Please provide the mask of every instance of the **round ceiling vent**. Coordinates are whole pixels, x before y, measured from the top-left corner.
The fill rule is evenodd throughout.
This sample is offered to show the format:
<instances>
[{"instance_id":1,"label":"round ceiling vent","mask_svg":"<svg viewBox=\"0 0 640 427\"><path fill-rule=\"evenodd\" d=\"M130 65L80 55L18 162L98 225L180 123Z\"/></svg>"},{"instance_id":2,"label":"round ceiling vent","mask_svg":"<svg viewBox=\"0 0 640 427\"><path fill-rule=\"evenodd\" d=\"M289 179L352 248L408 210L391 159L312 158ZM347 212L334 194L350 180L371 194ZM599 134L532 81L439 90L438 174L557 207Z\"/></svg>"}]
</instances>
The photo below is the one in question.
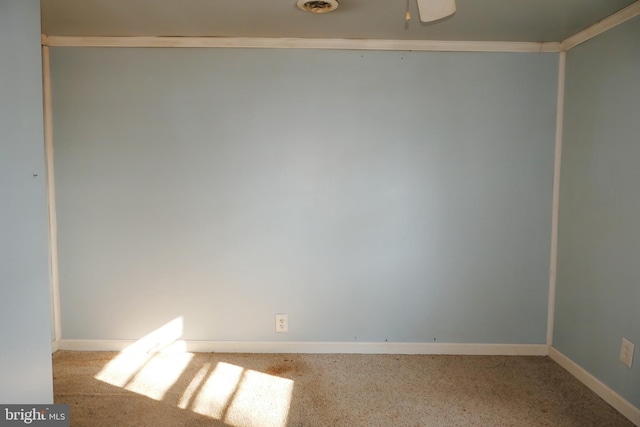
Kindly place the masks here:
<instances>
[{"instance_id":1,"label":"round ceiling vent","mask_svg":"<svg viewBox=\"0 0 640 427\"><path fill-rule=\"evenodd\" d=\"M298 0L297 5L299 8L308 12L318 14L330 12L336 9L339 5L337 0Z\"/></svg>"}]
</instances>

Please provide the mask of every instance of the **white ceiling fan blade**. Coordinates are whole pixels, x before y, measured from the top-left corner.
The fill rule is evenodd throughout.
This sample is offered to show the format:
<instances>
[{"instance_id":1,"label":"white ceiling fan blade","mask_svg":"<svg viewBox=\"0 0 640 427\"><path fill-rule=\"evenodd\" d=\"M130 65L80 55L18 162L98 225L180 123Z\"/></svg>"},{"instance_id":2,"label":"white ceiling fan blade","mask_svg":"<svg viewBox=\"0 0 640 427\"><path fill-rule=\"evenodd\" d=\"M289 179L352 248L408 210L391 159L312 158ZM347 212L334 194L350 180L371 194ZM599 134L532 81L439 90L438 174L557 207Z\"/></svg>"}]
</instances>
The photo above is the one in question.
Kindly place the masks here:
<instances>
[{"instance_id":1,"label":"white ceiling fan blade","mask_svg":"<svg viewBox=\"0 0 640 427\"><path fill-rule=\"evenodd\" d=\"M456 7L455 0L417 0L417 3L421 22L429 22L441 19L451 15L456 11Z\"/></svg>"}]
</instances>

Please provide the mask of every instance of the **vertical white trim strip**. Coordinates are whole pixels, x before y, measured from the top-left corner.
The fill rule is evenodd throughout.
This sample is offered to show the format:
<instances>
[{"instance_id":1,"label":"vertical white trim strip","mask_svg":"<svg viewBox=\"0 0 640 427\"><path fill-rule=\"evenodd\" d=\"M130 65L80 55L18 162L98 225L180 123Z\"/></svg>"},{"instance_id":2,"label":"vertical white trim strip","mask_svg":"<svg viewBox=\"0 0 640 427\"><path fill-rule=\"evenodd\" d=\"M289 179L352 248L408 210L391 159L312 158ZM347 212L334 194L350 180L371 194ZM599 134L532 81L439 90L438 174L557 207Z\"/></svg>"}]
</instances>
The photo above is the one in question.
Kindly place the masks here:
<instances>
[{"instance_id":1,"label":"vertical white trim strip","mask_svg":"<svg viewBox=\"0 0 640 427\"><path fill-rule=\"evenodd\" d=\"M48 205L49 211L49 232L50 254L50 269L52 288L52 309L54 329L54 342L57 343L61 338L60 300L59 295L58 249L55 191L54 161L53 158L53 129L52 106L50 70L50 56L49 47L43 45L42 50L43 78L44 132L47 182ZM58 348L56 344L53 348Z\"/></svg>"},{"instance_id":2,"label":"vertical white trim strip","mask_svg":"<svg viewBox=\"0 0 640 427\"><path fill-rule=\"evenodd\" d=\"M556 127L555 140L554 168L553 185L552 218L549 283L548 316L547 323L547 335L546 342L550 347L553 343L554 319L555 305L558 239L559 204L561 163L564 111L565 69L566 71L566 52L560 52L559 57Z\"/></svg>"}]
</instances>

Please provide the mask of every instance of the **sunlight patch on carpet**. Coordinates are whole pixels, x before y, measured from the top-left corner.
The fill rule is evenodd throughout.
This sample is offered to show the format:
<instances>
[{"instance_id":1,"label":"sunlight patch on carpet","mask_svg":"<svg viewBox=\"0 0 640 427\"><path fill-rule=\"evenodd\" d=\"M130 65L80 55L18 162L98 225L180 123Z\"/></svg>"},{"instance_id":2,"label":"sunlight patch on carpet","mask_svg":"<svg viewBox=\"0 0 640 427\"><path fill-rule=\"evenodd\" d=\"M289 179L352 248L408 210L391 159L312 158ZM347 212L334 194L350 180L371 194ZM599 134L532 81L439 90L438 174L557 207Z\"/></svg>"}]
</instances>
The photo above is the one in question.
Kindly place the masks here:
<instances>
[{"instance_id":1,"label":"sunlight patch on carpet","mask_svg":"<svg viewBox=\"0 0 640 427\"><path fill-rule=\"evenodd\" d=\"M217 419L222 419L229 402L235 392L241 378L244 368L235 365L219 362L212 373L206 380L200 391L195 397L191 406L191 410L197 413Z\"/></svg>"},{"instance_id":2,"label":"sunlight patch on carpet","mask_svg":"<svg viewBox=\"0 0 640 427\"><path fill-rule=\"evenodd\" d=\"M142 338L119 353L115 358L105 365L95 378L106 383L145 395L156 400L161 400L166 392L176 381L188 365L194 354L185 352L184 342L178 340L183 334L183 317L178 317Z\"/></svg>"},{"instance_id":3,"label":"sunlight patch on carpet","mask_svg":"<svg viewBox=\"0 0 640 427\"><path fill-rule=\"evenodd\" d=\"M293 389L293 380L274 376L251 370L245 370L241 381L224 417L224 422L233 426L286 426L290 407Z\"/></svg>"},{"instance_id":4,"label":"sunlight patch on carpet","mask_svg":"<svg viewBox=\"0 0 640 427\"><path fill-rule=\"evenodd\" d=\"M223 421L230 426L283 427L287 425L294 384L293 380L260 372L224 362L218 362L213 369L210 363L204 363L194 375L195 367L189 369L195 355L187 351L185 342L180 340L183 333L183 317L178 317L139 340L122 351L104 366L94 378L101 381L150 398L161 402L170 390L173 396L178 395L176 406L183 410L189 410L207 417ZM181 378L188 373L189 377Z\"/></svg>"},{"instance_id":5,"label":"sunlight patch on carpet","mask_svg":"<svg viewBox=\"0 0 640 427\"><path fill-rule=\"evenodd\" d=\"M190 353L177 353L173 354L157 353L144 366L124 387L127 390L141 394L156 400L163 400L165 394L176 382L187 367L194 355Z\"/></svg>"},{"instance_id":6,"label":"sunlight patch on carpet","mask_svg":"<svg viewBox=\"0 0 640 427\"><path fill-rule=\"evenodd\" d=\"M182 409L187 409L190 403L193 399L196 392L202 383L208 373L212 364L206 362L200 369L197 374L193 377L190 383L185 390L183 394L180 398L178 403L178 407Z\"/></svg>"},{"instance_id":7,"label":"sunlight patch on carpet","mask_svg":"<svg viewBox=\"0 0 640 427\"><path fill-rule=\"evenodd\" d=\"M286 426L293 392L293 380L270 375L223 362L219 362L211 374L204 382L198 379L197 384L202 383L202 387L193 400L190 409L196 413L220 420L231 426L246 426L277 427ZM181 400L183 405L187 394L198 386L191 382ZM197 377L204 371L201 369Z\"/></svg>"}]
</instances>

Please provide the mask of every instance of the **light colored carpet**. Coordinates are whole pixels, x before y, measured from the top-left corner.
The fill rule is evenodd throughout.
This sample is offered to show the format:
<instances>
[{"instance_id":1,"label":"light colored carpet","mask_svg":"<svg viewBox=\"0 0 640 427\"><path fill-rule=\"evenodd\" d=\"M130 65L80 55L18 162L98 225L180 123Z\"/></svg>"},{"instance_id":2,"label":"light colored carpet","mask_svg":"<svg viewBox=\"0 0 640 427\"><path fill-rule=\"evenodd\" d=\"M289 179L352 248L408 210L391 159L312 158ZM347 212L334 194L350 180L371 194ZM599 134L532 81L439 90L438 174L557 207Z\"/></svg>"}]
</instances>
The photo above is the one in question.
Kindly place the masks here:
<instances>
[{"instance_id":1,"label":"light colored carpet","mask_svg":"<svg viewBox=\"0 0 640 427\"><path fill-rule=\"evenodd\" d=\"M430 426L634 426L629 421L554 362L546 357L389 355L169 353L141 354L57 351L53 356L55 403L70 404L71 426Z\"/></svg>"}]
</instances>

